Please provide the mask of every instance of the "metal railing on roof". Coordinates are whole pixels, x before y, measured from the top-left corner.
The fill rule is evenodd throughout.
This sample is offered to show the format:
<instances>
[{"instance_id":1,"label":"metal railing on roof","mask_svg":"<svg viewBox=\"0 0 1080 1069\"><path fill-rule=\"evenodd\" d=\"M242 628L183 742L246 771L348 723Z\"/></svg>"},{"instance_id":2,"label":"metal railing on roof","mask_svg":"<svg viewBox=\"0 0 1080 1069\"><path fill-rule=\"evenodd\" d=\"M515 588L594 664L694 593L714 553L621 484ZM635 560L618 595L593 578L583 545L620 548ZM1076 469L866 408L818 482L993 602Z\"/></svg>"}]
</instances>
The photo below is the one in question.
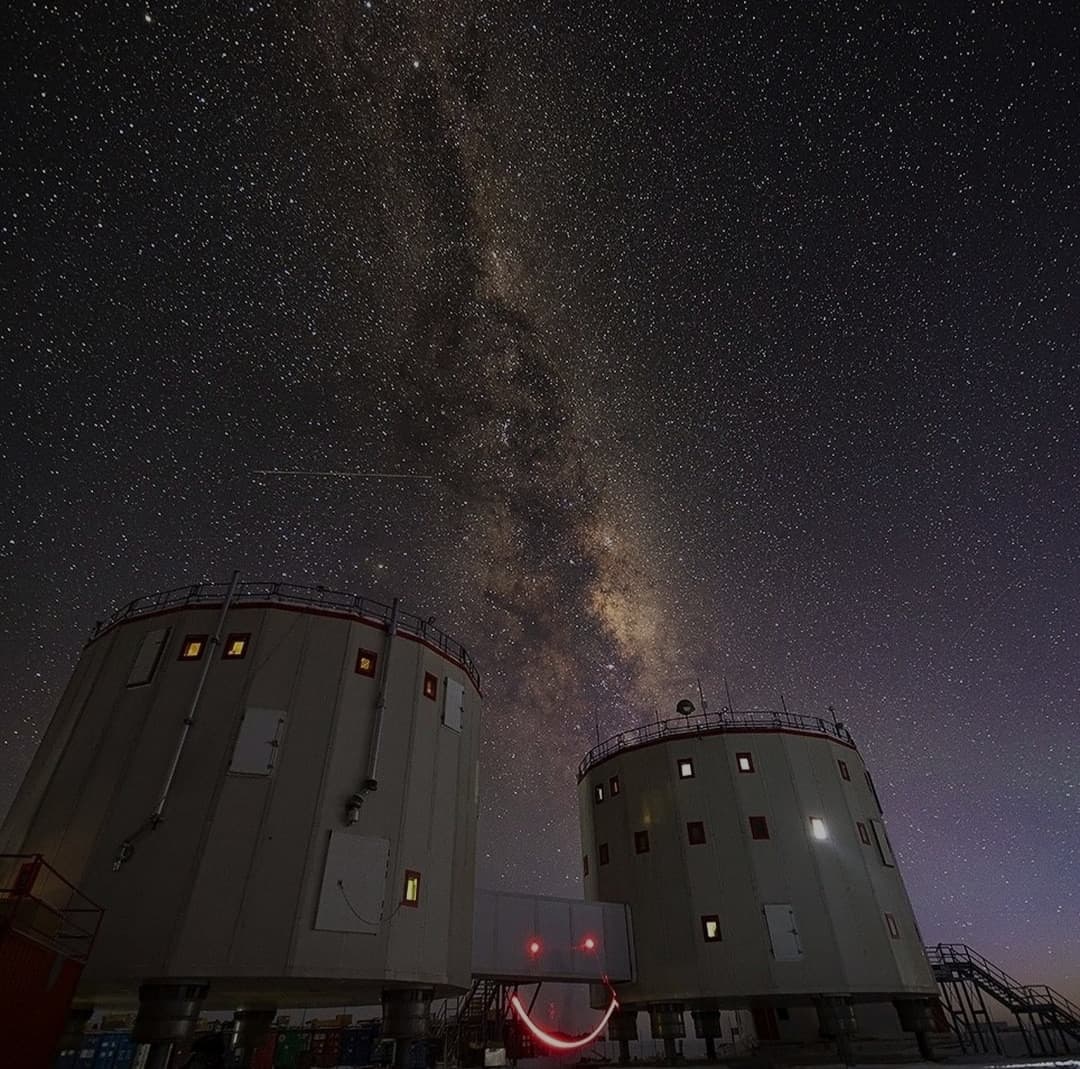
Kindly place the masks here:
<instances>
[{"instance_id":1,"label":"metal railing on roof","mask_svg":"<svg viewBox=\"0 0 1080 1069\"><path fill-rule=\"evenodd\" d=\"M721 713L706 713L647 723L639 727L613 735L587 752L578 767L578 781L597 764L619 752L663 739L735 730L757 729L764 730L779 728L820 735L854 745L854 739L842 723L834 723L823 718L798 715L783 711L725 711Z\"/></svg>"},{"instance_id":2,"label":"metal railing on roof","mask_svg":"<svg viewBox=\"0 0 1080 1069\"><path fill-rule=\"evenodd\" d=\"M333 590L320 586L310 587L278 582L245 581L238 584L233 597L234 603L251 602L267 602L285 605L299 605L343 613L384 625L390 622L392 606L355 594ZM198 583L138 597L119 607L106 619L97 623L90 635L90 641L120 622L173 608L219 604L225 600L230 583ZM461 665L475 685L480 690L480 674L477 665L465 647L427 619L399 609L398 630L417 637L442 652Z\"/></svg>"}]
</instances>

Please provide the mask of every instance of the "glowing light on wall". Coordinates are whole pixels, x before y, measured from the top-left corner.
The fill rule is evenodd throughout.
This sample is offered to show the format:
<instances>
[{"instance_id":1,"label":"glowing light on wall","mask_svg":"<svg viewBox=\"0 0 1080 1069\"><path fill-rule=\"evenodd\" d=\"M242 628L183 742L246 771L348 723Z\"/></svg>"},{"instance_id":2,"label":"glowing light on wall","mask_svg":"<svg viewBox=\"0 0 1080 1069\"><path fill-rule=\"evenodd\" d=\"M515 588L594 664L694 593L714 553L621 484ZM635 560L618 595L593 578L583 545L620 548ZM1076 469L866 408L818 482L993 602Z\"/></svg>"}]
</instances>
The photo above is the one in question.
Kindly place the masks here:
<instances>
[{"instance_id":1,"label":"glowing light on wall","mask_svg":"<svg viewBox=\"0 0 1080 1069\"><path fill-rule=\"evenodd\" d=\"M593 951L596 947L596 942L594 938L588 935L583 942L583 948L587 951Z\"/></svg>"},{"instance_id":2,"label":"glowing light on wall","mask_svg":"<svg viewBox=\"0 0 1080 1069\"><path fill-rule=\"evenodd\" d=\"M529 955L534 957L538 955L542 949L541 944L538 940L534 939L528 943L527 947Z\"/></svg>"},{"instance_id":3,"label":"glowing light on wall","mask_svg":"<svg viewBox=\"0 0 1080 1069\"><path fill-rule=\"evenodd\" d=\"M603 1017L595 1029L587 1035L573 1040L565 1040L547 1033L533 1022L529 1017L516 994L511 998L511 1004L521 1021L536 1039L553 1050L564 1051L577 1050L594 1042L603 1032L612 1015L619 1005L613 992L611 1001Z\"/></svg>"}]
</instances>

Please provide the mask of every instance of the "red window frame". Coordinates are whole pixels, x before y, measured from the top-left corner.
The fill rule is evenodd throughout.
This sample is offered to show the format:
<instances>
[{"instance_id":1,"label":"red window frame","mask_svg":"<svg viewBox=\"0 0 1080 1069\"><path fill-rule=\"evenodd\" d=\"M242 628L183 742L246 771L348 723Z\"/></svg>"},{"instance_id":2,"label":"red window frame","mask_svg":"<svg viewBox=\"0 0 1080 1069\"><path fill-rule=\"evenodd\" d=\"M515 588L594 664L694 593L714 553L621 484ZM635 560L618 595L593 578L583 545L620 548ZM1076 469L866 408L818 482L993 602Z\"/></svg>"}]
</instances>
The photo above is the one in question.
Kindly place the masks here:
<instances>
[{"instance_id":1,"label":"red window frame","mask_svg":"<svg viewBox=\"0 0 1080 1069\"><path fill-rule=\"evenodd\" d=\"M437 700L438 690L438 679L433 673L425 672L422 690L424 697L433 701Z\"/></svg>"},{"instance_id":2,"label":"red window frame","mask_svg":"<svg viewBox=\"0 0 1080 1069\"><path fill-rule=\"evenodd\" d=\"M718 915L701 915L701 922L702 934L705 942L717 942L722 941L722 931L720 927ZM716 935L709 936L709 923L715 924Z\"/></svg>"},{"instance_id":3,"label":"red window frame","mask_svg":"<svg viewBox=\"0 0 1080 1069\"><path fill-rule=\"evenodd\" d=\"M609 863L610 859L609 845L606 843L601 843L598 847L598 861L601 866L605 866Z\"/></svg>"},{"instance_id":4,"label":"red window frame","mask_svg":"<svg viewBox=\"0 0 1080 1069\"><path fill-rule=\"evenodd\" d=\"M749 823L752 840L767 840L771 838L766 816L749 816Z\"/></svg>"},{"instance_id":5,"label":"red window frame","mask_svg":"<svg viewBox=\"0 0 1080 1069\"><path fill-rule=\"evenodd\" d=\"M843 760L838 760L838 764L841 777L844 781L850 782L851 780L850 772L847 763Z\"/></svg>"},{"instance_id":6,"label":"red window frame","mask_svg":"<svg viewBox=\"0 0 1080 1069\"><path fill-rule=\"evenodd\" d=\"M706 843L706 833L703 821L691 821L686 824L687 829L688 843L691 845L701 845Z\"/></svg>"},{"instance_id":7,"label":"red window frame","mask_svg":"<svg viewBox=\"0 0 1080 1069\"><path fill-rule=\"evenodd\" d=\"M751 774L755 772L753 757L751 752L739 752L735 754L737 770L741 774ZM749 768L742 768L741 761L745 758L749 765Z\"/></svg>"},{"instance_id":8,"label":"red window frame","mask_svg":"<svg viewBox=\"0 0 1080 1069\"><path fill-rule=\"evenodd\" d=\"M208 645L209 635L205 634L190 634L185 636L180 646L180 651L177 660L182 661L196 661L201 660L205 653ZM200 643L199 652L194 655L189 655L185 653L186 647L190 644L195 642Z\"/></svg>"},{"instance_id":9,"label":"red window frame","mask_svg":"<svg viewBox=\"0 0 1080 1069\"><path fill-rule=\"evenodd\" d=\"M414 870L406 870L405 872L401 905L413 908L418 908L420 900L421 872ZM416 881L416 898L411 901L408 897L409 883L414 877Z\"/></svg>"},{"instance_id":10,"label":"red window frame","mask_svg":"<svg viewBox=\"0 0 1080 1069\"><path fill-rule=\"evenodd\" d=\"M227 636L223 646L222 659L236 660L245 658L251 639L251 633L232 633ZM234 642L242 642L242 648L240 653L233 653L229 651Z\"/></svg>"},{"instance_id":11,"label":"red window frame","mask_svg":"<svg viewBox=\"0 0 1080 1069\"><path fill-rule=\"evenodd\" d=\"M361 648L357 652L355 667L356 674L371 678L375 678L378 656L376 652ZM361 665L364 660L369 662L366 668Z\"/></svg>"},{"instance_id":12,"label":"red window frame","mask_svg":"<svg viewBox=\"0 0 1080 1069\"><path fill-rule=\"evenodd\" d=\"M642 854L650 852L650 846L648 830L639 830L634 832L634 845L636 854Z\"/></svg>"},{"instance_id":13,"label":"red window frame","mask_svg":"<svg viewBox=\"0 0 1080 1069\"><path fill-rule=\"evenodd\" d=\"M885 911L884 916L889 933L891 938L898 940L900 937L899 927L893 914Z\"/></svg>"},{"instance_id":14,"label":"red window frame","mask_svg":"<svg viewBox=\"0 0 1080 1069\"><path fill-rule=\"evenodd\" d=\"M866 824L860 821L857 824L857 829L860 840L864 845L870 846L872 843Z\"/></svg>"},{"instance_id":15,"label":"red window frame","mask_svg":"<svg viewBox=\"0 0 1080 1069\"><path fill-rule=\"evenodd\" d=\"M620 792L620 784L618 774L610 778L609 783L610 793L612 797L617 796Z\"/></svg>"}]
</instances>

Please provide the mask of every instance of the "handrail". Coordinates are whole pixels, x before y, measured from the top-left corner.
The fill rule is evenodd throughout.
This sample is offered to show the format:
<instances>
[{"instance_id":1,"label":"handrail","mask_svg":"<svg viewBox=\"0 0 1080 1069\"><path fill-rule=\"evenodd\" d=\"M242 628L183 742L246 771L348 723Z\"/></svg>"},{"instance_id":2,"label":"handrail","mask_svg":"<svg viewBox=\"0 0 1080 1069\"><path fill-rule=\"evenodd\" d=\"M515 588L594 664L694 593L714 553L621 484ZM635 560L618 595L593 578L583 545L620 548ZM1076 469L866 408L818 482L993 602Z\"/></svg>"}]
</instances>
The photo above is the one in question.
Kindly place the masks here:
<instances>
[{"instance_id":1,"label":"handrail","mask_svg":"<svg viewBox=\"0 0 1080 1069\"><path fill-rule=\"evenodd\" d=\"M318 586L312 587L280 582L246 581L238 584L233 603L268 601L283 604L295 604L347 613L388 627L393 611L391 606L359 595ZM118 623L170 609L193 605L210 605L224 603L230 583L207 582L173 588L135 598L114 610L105 620L97 622L88 639L92 642ZM479 691L481 685L479 669L471 656L462 644L433 624L432 620L406 612L398 612L398 629L433 646L461 665Z\"/></svg>"},{"instance_id":2,"label":"handrail","mask_svg":"<svg viewBox=\"0 0 1080 1069\"><path fill-rule=\"evenodd\" d=\"M1035 1003L1042 1002L1080 1023L1080 1008L1059 992L1047 985L1024 985L992 962L965 944L939 944L924 948L931 966L969 964L979 969L1007 991L1027 1013Z\"/></svg>"},{"instance_id":3,"label":"handrail","mask_svg":"<svg viewBox=\"0 0 1080 1069\"><path fill-rule=\"evenodd\" d=\"M615 734L588 751L580 763L576 774L579 782L591 768L615 754L656 740L750 728L762 730L788 729L837 739L854 747L854 741L850 733L841 723L831 722L819 717L804 716L783 711L754 710L750 711L725 711L721 713L707 713L647 723L637 728Z\"/></svg>"},{"instance_id":4,"label":"handrail","mask_svg":"<svg viewBox=\"0 0 1080 1069\"><path fill-rule=\"evenodd\" d=\"M1052 1007L1072 1017L1080 1023L1080 1007L1056 990L1046 985L1026 985L1024 991L1032 993L1037 993Z\"/></svg>"},{"instance_id":5,"label":"handrail","mask_svg":"<svg viewBox=\"0 0 1080 1069\"><path fill-rule=\"evenodd\" d=\"M89 955L99 929L104 911L46 862L42 854L0 854L0 910L18 930L61 951L69 957L85 961ZM93 919L73 916L90 913ZM31 908L24 908L28 902Z\"/></svg>"}]
</instances>

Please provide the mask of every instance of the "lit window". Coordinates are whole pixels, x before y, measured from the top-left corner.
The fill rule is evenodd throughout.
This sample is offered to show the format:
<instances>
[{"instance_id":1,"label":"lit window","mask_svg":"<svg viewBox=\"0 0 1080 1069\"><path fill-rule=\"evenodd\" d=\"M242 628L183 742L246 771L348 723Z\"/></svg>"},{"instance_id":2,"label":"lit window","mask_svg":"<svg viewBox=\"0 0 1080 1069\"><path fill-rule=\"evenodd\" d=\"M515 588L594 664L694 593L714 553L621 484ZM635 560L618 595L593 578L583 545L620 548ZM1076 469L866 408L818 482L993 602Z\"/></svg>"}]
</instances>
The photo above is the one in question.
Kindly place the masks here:
<instances>
[{"instance_id":1,"label":"lit window","mask_svg":"<svg viewBox=\"0 0 1080 1069\"><path fill-rule=\"evenodd\" d=\"M857 828L860 840L865 845L872 845L869 833L866 826L863 822L857 822Z\"/></svg>"},{"instance_id":2,"label":"lit window","mask_svg":"<svg viewBox=\"0 0 1080 1069\"><path fill-rule=\"evenodd\" d=\"M421 875L418 871L407 870L405 874L404 889L404 893L402 901L402 905L413 907L417 907L419 902L420 886L420 879Z\"/></svg>"},{"instance_id":3,"label":"lit window","mask_svg":"<svg viewBox=\"0 0 1080 1069\"><path fill-rule=\"evenodd\" d=\"M615 776L610 779L609 785L610 787L610 792L613 797L618 795L620 791L619 776Z\"/></svg>"},{"instance_id":4,"label":"lit window","mask_svg":"<svg viewBox=\"0 0 1080 1069\"><path fill-rule=\"evenodd\" d=\"M680 778L693 778L695 773L692 759L680 759L678 762L678 773Z\"/></svg>"},{"instance_id":5,"label":"lit window","mask_svg":"<svg viewBox=\"0 0 1080 1069\"><path fill-rule=\"evenodd\" d=\"M750 816L749 822L752 838L756 840L762 840L769 839L770 835L766 817L762 816Z\"/></svg>"},{"instance_id":6,"label":"lit window","mask_svg":"<svg viewBox=\"0 0 1080 1069\"><path fill-rule=\"evenodd\" d=\"M896 939L900 938L899 928L894 916L887 911L884 915L888 930L891 938Z\"/></svg>"},{"instance_id":7,"label":"lit window","mask_svg":"<svg viewBox=\"0 0 1080 1069\"><path fill-rule=\"evenodd\" d=\"M687 828L688 840L690 845L700 845L706 843L706 836L703 822L697 821L687 822Z\"/></svg>"},{"instance_id":8,"label":"lit window","mask_svg":"<svg viewBox=\"0 0 1080 1069\"><path fill-rule=\"evenodd\" d=\"M754 773L754 768L753 759L751 753L736 753L737 766L740 773Z\"/></svg>"},{"instance_id":9,"label":"lit window","mask_svg":"<svg viewBox=\"0 0 1080 1069\"><path fill-rule=\"evenodd\" d=\"M601 866L607 865L609 862L609 848L607 843L601 843L598 847L598 859Z\"/></svg>"},{"instance_id":10,"label":"lit window","mask_svg":"<svg viewBox=\"0 0 1080 1069\"><path fill-rule=\"evenodd\" d=\"M357 674L369 677L374 677L376 673L377 654L371 651L364 649L359 649L358 651L355 670Z\"/></svg>"},{"instance_id":11,"label":"lit window","mask_svg":"<svg viewBox=\"0 0 1080 1069\"><path fill-rule=\"evenodd\" d=\"M206 645L208 636L204 635L187 635L182 644L178 660L199 660L203 655Z\"/></svg>"},{"instance_id":12,"label":"lit window","mask_svg":"<svg viewBox=\"0 0 1080 1069\"><path fill-rule=\"evenodd\" d=\"M583 872L584 876L589 876L589 860L588 855L583 855Z\"/></svg>"},{"instance_id":13,"label":"lit window","mask_svg":"<svg viewBox=\"0 0 1080 1069\"><path fill-rule=\"evenodd\" d=\"M702 931L705 942L712 942L721 941L722 937L719 921L719 917L716 915L701 916Z\"/></svg>"},{"instance_id":14,"label":"lit window","mask_svg":"<svg viewBox=\"0 0 1080 1069\"><path fill-rule=\"evenodd\" d=\"M605 796L603 784L597 784L594 788L594 799L596 803L603 803Z\"/></svg>"},{"instance_id":15,"label":"lit window","mask_svg":"<svg viewBox=\"0 0 1080 1069\"><path fill-rule=\"evenodd\" d=\"M851 779L850 773L846 762L842 760L838 760L838 766L842 779L849 782Z\"/></svg>"},{"instance_id":16,"label":"lit window","mask_svg":"<svg viewBox=\"0 0 1080 1069\"><path fill-rule=\"evenodd\" d=\"M223 659L242 659L246 653L250 638L250 633L244 634L230 634L225 641L223 655Z\"/></svg>"},{"instance_id":17,"label":"lit window","mask_svg":"<svg viewBox=\"0 0 1080 1069\"><path fill-rule=\"evenodd\" d=\"M822 818L816 817L811 817L810 822L812 835L817 840L827 840L828 834L825 822Z\"/></svg>"},{"instance_id":18,"label":"lit window","mask_svg":"<svg viewBox=\"0 0 1080 1069\"><path fill-rule=\"evenodd\" d=\"M649 835L647 830L642 830L634 833L634 840L635 850L637 854L642 854L650 851L649 839Z\"/></svg>"},{"instance_id":19,"label":"lit window","mask_svg":"<svg viewBox=\"0 0 1080 1069\"><path fill-rule=\"evenodd\" d=\"M430 673L425 673L423 685L423 695L430 700L436 700L438 688L437 677Z\"/></svg>"}]
</instances>

